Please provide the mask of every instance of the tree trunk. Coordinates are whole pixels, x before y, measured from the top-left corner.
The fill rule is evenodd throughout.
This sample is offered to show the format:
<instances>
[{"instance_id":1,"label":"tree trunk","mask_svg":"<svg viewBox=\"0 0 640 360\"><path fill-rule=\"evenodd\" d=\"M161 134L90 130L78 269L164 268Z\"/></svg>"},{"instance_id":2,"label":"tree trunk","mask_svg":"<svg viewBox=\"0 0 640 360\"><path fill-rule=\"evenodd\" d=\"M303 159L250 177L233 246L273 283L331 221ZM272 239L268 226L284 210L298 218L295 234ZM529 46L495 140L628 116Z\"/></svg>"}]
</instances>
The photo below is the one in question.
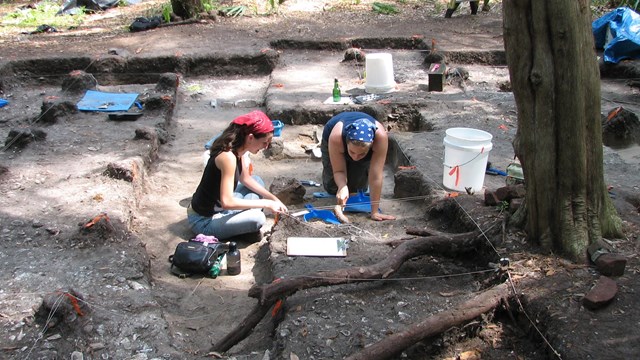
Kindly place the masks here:
<instances>
[{"instance_id":1,"label":"tree trunk","mask_svg":"<svg viewBox=\"0 0 640 360\"><path fill-rule=\"evenodd\" d=\"M503 4L504 40L511 81L518 112L518 128L514 145L515 152L522 164L527 188L525 201L527 205L526 229L529 239L537 241L548 251L560 251L572 260L583 262L587 259L586 247L604 234L620 235L621 231L620 222L608 196L604 180L602 138L600 116L600 93L599 72L591 27L591 14L588 0L505 0Z\"/></svg>"},{"instance_id":2,"label":"tree trunk","mask_svg":"<svg viewBox=\"0 0 640 360\"><path fill-rule=\"evenodd\" d=\"M204 11L204 7L201 0L171 0L172 9L174 14L184 19L190 19L195 18Z\"/></svg>"}]
</instances>

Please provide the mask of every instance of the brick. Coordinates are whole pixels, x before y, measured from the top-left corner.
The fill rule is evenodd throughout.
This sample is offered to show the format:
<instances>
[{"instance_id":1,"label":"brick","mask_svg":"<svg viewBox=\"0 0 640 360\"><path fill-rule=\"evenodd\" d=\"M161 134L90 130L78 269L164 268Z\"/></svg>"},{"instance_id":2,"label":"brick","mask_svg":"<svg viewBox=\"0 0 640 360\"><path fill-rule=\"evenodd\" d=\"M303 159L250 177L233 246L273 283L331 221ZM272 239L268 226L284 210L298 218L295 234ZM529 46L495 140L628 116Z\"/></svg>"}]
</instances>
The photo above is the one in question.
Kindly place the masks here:
<instances>
[{"instance_id":1,"label":"brick","mask_svg":"<svg viewBox=\"0 0 640 360\"><path fill-rule=\"evenodd\" d=\"M613 280L605 276L601 276L598 280L595 285L584 297L582 301L584 307L591 310L594 310L602 308L609 304L615 297L618 291L617 283Z\"/></svg>"},{"instance_id":2,"label":"brick","mask_svg":"<svg viewBox=\"0 0 640 360\"><path fill-rule=\"evenodd\" d=\"M499 204L500 202L497 197L494 191L485 190L484 197L484 202L486 206L495 206Z\"/></svg>"},{"instance_id":3,"label":"brick","mask_svg":"<svg viewBox=\"0 0 640 360\"><path fill-rule=\"evenodd\" d=\"M516 198L523 198L526 194L526 190L522 184L517 185L511 185L503 187L497 189L495 193L499 200L500 201L509 201Z\"/></svg>"},{"instance_id":4,"label":"brick","mask_svg":"<svg viewBox=\"0 0 640 360\"><path fill-rule=\"evenodd\" d=\"M625 269L627 261L626 257L622 255L618 254L607 253L599 256L595 262L597 270L603 275L608 276L620 276L624 274Z\"/></svg>"}]
</instances>

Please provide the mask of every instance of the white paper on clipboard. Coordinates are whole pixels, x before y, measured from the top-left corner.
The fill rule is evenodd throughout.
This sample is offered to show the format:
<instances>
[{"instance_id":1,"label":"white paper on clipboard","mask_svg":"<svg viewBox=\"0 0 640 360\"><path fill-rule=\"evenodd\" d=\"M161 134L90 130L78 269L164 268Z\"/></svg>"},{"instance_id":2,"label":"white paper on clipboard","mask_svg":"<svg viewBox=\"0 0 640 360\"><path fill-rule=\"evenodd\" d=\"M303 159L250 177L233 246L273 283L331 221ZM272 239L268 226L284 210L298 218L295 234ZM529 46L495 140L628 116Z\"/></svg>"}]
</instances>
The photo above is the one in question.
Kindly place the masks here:
<instances>
[{"instance_id":1,"label":"white paper on clipboard","mask_svg":"<svg viewBox=\"0 0 640 360\"><path fill-rule=\"evenodd\" d=\"M302 237L301 237L289 237L287 240L287 256L315 256L338 257L345 257L347 254L348 240L339 237L335 238Z\"/></svg>"}]
</instances>

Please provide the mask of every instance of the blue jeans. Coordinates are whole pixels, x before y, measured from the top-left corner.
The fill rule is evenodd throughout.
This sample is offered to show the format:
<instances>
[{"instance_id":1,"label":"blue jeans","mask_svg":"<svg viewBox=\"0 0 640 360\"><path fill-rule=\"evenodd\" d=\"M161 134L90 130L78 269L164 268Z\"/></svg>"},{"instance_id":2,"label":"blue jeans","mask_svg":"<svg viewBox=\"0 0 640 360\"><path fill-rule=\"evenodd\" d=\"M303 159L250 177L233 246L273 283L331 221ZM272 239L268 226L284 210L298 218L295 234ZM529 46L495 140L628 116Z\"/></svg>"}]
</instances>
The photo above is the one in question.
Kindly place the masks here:
<instances>
[{"instance_id":1,"label":"blue jeans","mask_svg":"<svg viewBox=\"0 0 640 360\"><path fill-rule=\"evenodd\" d=\"M212 235L220 240L224 240L239 235L258 232L266 221L266 217L262 209L232 210L225 210L215 214L211 217L198 215L190 206L187 210L187 217L190 227L194 234ZM242 184L238 184L233 196L237 198L256 200L260 198L258 195L252 192ZM254 174L253 178L264 186L263 180Z\"/></svg>"}]
</instances>

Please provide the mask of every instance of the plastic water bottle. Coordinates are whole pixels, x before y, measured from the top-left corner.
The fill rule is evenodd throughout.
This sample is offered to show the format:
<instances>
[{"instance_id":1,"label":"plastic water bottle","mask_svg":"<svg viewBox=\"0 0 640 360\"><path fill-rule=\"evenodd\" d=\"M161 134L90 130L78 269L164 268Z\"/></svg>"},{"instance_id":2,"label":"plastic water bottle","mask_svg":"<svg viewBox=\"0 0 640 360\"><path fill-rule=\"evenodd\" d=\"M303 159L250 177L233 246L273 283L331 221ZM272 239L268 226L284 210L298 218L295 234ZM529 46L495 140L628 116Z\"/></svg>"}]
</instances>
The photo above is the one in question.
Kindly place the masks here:
<instances>
[{"instance_id":1,"label":"plastic water bottle","mask_svg":"<svg viewBox=\"0 0 640 360\"><path fill-rule=\"evenodd\" d=\"M209 276L215 279L220 273L221 269L221 265L222 257L225 255L222 255L218 256L214 263L212 267L209 271Z\"/></svg>"},{"instance_id":2,"label":"plastic water bottle","mask_svg":"<svg viewBox=\"0 0 640 360\"><path fill-rule=\"evenodd\" d=\"M341 92L339 84L337 77L335 80L334 78L333 97L333 102L340 102L341 100Z\"/></svg>"},{"instance_id":3,"label":"plastic water bottle","mask_svg":"<svg viewBox=\"0 0 640 360\"><path fill-rule=\"evenodd\" d=\"M241 255L239 251L235 242L230 242L229 247L229 251L226 256L227 256L227 275L237 275L241 273Z\"/></svg>"}]
</instances>

